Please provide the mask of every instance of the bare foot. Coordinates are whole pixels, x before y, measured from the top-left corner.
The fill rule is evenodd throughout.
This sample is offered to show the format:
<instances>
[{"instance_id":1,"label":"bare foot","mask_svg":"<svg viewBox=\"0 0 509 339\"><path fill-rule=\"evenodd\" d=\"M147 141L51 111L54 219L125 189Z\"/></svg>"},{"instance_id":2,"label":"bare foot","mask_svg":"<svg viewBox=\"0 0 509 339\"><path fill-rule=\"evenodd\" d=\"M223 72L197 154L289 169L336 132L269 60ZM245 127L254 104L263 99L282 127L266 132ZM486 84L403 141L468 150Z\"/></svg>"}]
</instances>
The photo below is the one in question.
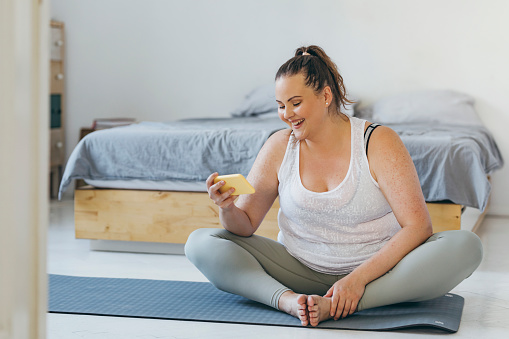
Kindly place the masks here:
<instances>
[{"instance_id":1,"label":"bare foot","mask_svg":"<svg viewBox=\"0 0 509 339\"><path fill-rule=\"evenodd\" d=\"M332 318L330 315L331 302L331 298L327 298L317 295L308 296L307 300L309 319L311 326L317 326L321 322L328 319Z\"/></svg>"},{"instance_id":2,"label":"bare foot","mask_svg":"<svg viewBox=\"0 0 509 339\"><path fill-rule=\"evenodd\" d=\"M307 326L309 324L308 309L307 304L308 296L303 294L298 294L292 291L286 291L280 297L278 305L279 309L289 314L298 318L303 326Z\"/></svg>"}]
</instances>

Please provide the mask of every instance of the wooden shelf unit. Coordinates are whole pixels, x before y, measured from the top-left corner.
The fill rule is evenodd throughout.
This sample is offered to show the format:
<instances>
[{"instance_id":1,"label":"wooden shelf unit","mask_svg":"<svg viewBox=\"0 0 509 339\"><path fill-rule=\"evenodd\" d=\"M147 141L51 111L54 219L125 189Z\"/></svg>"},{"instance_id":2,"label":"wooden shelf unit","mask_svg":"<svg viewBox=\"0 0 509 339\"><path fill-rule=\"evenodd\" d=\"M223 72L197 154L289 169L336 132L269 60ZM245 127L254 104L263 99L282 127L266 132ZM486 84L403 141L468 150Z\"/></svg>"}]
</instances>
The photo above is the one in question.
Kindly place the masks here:
<instances>
[{"instance_id":1,"label":"wooden shelf unit","mask_svg":"<svg viewBox=\"0 0 509 339\"><path fill-rule=\"evenodd\" d=\"M50 163L49 167L50 179L50 197L56 197L61 179L65 160L65 73L64 69L65 63L65 46L64 23L55 21L51 21L50 26L51 37L50 54L50 113L50 120L49 124L50 132Z\"/></svg>"}]
</instances>

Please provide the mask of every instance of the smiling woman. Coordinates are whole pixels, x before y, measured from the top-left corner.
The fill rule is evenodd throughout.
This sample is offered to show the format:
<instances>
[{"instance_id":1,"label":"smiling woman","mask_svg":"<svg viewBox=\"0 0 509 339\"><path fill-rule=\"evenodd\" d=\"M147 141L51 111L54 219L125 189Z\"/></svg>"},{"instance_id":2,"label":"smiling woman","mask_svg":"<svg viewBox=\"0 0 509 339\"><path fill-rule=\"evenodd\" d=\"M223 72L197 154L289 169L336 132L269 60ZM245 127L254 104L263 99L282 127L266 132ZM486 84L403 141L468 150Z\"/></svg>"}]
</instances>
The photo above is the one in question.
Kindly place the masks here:
<instances>
[{"instance_id":1,"label":"smiling woman","mask_svg":"<svg viewBox=\"0 0 509 339\"><path fill-rule=\"evenodd\" d=\"M318 45L298 48L294 57L281 66L276 76L276 100L279 105L279 117L291 127L274 133L262 147L247 178L257 192L249 195L233 196L232 191L220 192L224 182L213 183L218 173L211 174L207 180L208 195L219 208L220 220L225 230L200 229L192 233L185 247L186 255L217 288L269 305L299 318L303 325L317 326L319 322L332 318L336 320L361 310L394 303L427 300L444 295L474 271L482 260L482 244L475 234L464 231L448 231L433 234L430 220L415 167L408 152L397 134L388 127L374 125L365 120L345 115L342 110L348 102L345 87L336 66ZM280 203L278 222L280 230L277 242L254 234L278 195ZM365 143L365 132L371 126L370 148Z\"/></svg>"}]
</instances>

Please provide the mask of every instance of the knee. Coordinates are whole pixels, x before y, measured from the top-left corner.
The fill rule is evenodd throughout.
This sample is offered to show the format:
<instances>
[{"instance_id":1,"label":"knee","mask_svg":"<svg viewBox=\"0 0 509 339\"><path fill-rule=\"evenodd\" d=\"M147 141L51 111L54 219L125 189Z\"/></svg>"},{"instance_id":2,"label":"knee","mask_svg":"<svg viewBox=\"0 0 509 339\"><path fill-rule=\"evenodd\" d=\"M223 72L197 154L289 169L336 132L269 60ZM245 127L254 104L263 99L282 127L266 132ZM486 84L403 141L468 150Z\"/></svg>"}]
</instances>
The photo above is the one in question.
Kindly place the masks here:
<instances>
[{"instance_id":1,"label":"knee","mask_svg":"<svg viewBox=\"0 0 509 339\"><path fill-rule=\"evenodd\" d=\"M474 233L469 231L461 230L456 231L444 232L449 239L450 244L455 251L457 251L459 257L466 265L474 270L478 267L482 260L483 256L483 248L482 243L479 237Z\"/></svg>"},{"instance_id":2,"label":"knee","mask_svg":"<svg viewBox=\"0 0 509 339\"><path fill-rule=\"evenodd\" d=\"M458 247L462 249L467 252L473 253L477 256L482 258L483 248L482 243L479 237L475 233L468 231L463 230L459 230L455 232L455 239Z\"/></svg>"},{"instance_id":3,"label":"knee","mask_svg":"<svg viewBox=\"0 0 509 339\"><path fill-rule=\"evenodd\" d=\"M185 245L184 250L186 256L192 263L196 265L208 257L212 251L211 247L211 243L220 236L220 233L224 232L224 229L208 228L202 228L194 231L190 234L187 240Z\"/></svg>"},{"instance_id":4,"label":"knee","mask_svg":"<svg viewBox=\"0 0 509 339\"><path fill-rule=\"evenodd\" d=\"M475 233L467 231L462 231L464 239L463 240L464 246L467 251L470 251L476 268L481 263L483 256L483 246L481 241L479 237Z\"/></svg>"}]
</instances>

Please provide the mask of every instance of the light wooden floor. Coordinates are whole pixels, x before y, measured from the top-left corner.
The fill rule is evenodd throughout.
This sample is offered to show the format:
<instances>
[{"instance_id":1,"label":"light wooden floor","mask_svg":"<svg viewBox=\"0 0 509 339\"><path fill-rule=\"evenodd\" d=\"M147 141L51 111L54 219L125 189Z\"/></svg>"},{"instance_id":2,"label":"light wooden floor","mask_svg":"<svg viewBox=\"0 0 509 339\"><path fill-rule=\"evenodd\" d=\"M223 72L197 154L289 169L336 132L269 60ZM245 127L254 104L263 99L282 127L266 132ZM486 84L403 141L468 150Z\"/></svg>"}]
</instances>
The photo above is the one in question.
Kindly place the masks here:
<instances>
[{"instance_id":1,"label":"light wooden floor","mask_svg":"<svg viewBox=\"0 0 509 339\"><path fill-rule=\"evenodd\" d=\"M444 332L430 331L419 331L375 332L324 330L263 326L125 318L48 314L48 339L72 339L76 338L99 339L208 338L289 338L293 339L308 338L406 338L410 336L418 338L435 338ZM71 200L51 202L50 225L48 239L48 273L83 276L137 278L200 281L206 281L203 275L181 255L144 254L90 251L88 240L74 240L73 204ZM465 297L465 306L461 325L458 333L446 336L457 338L509 338L509 249L509 218L501 218L487 217L478 232L484 244L484 259L478 270L469 278L452 291Z\"/></svg>"}]
</instances>

